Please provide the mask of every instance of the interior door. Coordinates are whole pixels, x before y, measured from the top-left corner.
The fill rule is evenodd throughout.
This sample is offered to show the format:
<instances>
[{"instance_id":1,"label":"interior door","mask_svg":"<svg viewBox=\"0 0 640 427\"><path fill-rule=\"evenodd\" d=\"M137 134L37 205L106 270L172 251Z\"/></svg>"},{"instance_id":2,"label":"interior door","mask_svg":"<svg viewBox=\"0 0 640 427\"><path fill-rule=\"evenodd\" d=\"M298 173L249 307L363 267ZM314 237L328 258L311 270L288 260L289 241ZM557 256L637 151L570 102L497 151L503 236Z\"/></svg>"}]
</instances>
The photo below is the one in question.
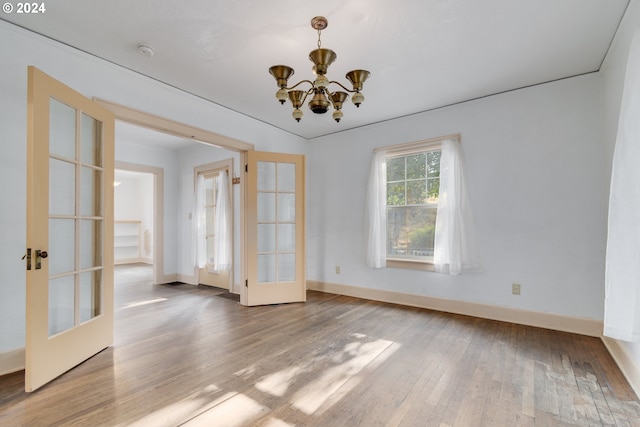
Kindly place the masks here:
<instances>
[{"instance_id":1,"label":"interior door","mask_svg":"<svg viewBox=\"0 0 640 427\"><path fill-rule=\"evenodd\" d=\"M247 202L246 224L247 238L246 252L247 266L246 301L248 306L306 301L305 248L305 159L300 155L248 151L247 156Z\"/></svg>"},{"instance_id":2,"label":"interior door","mask_svg":"<svg viewBox=\"0 0 640 427\"><path fill-rule=\"evenodd\" d=\"M200 173L204 179L204 186L205 198L204 203L205 225L203 232L205 236L206 245L205 249L206 253L206 263L205 267L199 269L199 284L216 287L224 289L230 289L230 269L215 269L214 257L216 250L216 231L218 218L216 217L217 205L220 195L217 190L219 177L221 173L227 174L226 168L223 169L211 170ZM232 236L229 229L226 236Z\"/></svg>"},{"instance_id":3,"label":"interior door","mask_svg":"<svg viewBox=\"0 0 640 427\"><path fill-rule=\"evenodd\" d=\"M27 234L25 388L28 392L36 389L113 343L113 181L114 159L114 117L110 112L34 67L28 67L28 156L27 179Z\"/></svg>"}]
</instances>

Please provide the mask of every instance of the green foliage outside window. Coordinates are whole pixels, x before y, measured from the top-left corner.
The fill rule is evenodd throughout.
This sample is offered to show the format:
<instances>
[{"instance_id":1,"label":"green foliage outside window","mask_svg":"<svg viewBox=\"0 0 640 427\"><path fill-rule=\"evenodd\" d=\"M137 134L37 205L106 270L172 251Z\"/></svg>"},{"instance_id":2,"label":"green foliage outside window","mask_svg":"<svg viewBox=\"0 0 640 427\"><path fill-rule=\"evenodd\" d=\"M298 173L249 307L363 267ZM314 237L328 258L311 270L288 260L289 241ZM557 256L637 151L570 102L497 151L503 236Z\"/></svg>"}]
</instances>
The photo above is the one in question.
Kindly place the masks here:
<instances>
[{"instance_id":1,"label":"green foliage outside window","mask_svg":"<svg viewBox=\"0 0 640 427\"><path fill-rule=\"evenodd\" d=\"M402 156L387 158L386 166L387 178L387 221L388 255L395 257L428 257L433 255L435 228L436 210L439 194L439 184L441 151L426 151Z\"/></svg>"}]
</instances>

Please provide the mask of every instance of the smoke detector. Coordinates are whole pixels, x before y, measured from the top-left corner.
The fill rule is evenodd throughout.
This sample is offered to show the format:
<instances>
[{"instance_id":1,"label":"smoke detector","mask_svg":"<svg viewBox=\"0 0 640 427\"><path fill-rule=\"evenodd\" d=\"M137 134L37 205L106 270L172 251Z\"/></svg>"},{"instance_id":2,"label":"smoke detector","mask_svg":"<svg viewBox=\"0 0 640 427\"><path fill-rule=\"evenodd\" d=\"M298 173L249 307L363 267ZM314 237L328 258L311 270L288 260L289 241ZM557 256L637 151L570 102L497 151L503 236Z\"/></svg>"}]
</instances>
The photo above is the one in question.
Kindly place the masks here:
<instances>
[{"instance_id":1,"label":"smoke detector","mask_svg":"<svg viewBox=\"0 0 640 427\"><path fill-rule=\"evenodd\" d=\"M153 57L155 54L155 49L151 46L149 44L139 43L137 46L137 51L142 55L146 57Z\"/></svg>"}]
</instances>

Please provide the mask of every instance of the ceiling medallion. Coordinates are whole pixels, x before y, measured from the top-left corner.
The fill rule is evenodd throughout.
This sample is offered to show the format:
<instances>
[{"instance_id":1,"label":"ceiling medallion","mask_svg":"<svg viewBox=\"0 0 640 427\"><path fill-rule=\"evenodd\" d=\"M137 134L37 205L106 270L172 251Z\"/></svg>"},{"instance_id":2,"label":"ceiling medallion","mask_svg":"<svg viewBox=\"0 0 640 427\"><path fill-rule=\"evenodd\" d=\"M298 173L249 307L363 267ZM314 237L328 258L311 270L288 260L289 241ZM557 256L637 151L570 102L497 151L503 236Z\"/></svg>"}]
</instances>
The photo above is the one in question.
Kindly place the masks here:
<instances>
[{"instance_id":1,"label":"ceiling medallion","mask_svg":"<svg viewBox=\"0 0 640 427\"><path fill-rule=\"evenodd\" d=\"M352 84L353 90L348 89L338 81L331 81L325 76L329 66L336 60L337 56L335 52L329 49L321 48L321 31L327 27L328 23L326 17L316 16L311 21L311 27L318 31L318 48L309 53L309 58L313 64L312 70L316 77L314 81L308 80L303 80L288 88L288 78L294 74L294 69L285 65L276 65L269 68L269 72L276 79L277 85L281 88L276 92L276 97L282 105L289 99L294 107L292 117L299 122L304 113L299 109L310 95L311 99L308 104L312 112L318 114L325 114L332 104L334 109L333 117L336 122L340 122L343 115L341 109L349 96L347 92L353 93L352 101L358 108L365 99L361 92L364 83L370 75L370 71L362 70L354 70L347 73L345 77ZM331 84L336 84L346 91L329 92L329 88ZM307 90L293 90L304 83L308 83L312 86Z\"/></svg>"}]
</instances>

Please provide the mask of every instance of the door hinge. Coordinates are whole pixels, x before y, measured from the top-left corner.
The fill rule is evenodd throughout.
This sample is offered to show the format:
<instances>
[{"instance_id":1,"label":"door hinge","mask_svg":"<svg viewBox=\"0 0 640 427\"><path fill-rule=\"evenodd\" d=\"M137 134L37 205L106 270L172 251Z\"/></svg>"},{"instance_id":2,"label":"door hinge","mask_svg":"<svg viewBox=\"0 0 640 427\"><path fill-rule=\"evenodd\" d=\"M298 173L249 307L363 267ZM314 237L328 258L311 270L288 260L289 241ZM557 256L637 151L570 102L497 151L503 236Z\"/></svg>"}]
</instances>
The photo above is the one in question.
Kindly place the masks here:
<instances>
[{"instance_id":1,"label":"door hinge","mask_svg":"<svg viewBox=\"0 0 640 427\"><path fill-rule=\"evenodd\" d=\"M245 172L248 172L248 164L246 164L245 167Z\"/></svg>"},{"instance_id":2,"label":"door hinge","mask_svg":"<svg viewBox=\"0 0 640 427\"><path fill-rule=\"evenodd\" d=\"M32 268L32 256L31 254L32 250L31 248L27 248L27 250L26 254L22 257L23 261L26 257L27 262L26 266L26 270L31 270Z\"/></svg>"},{"instance_id":3,"label":"door hinge","mask_svg":"<svg viewBox=\"0 0 640 427\"><path fill-rule=\"evenodd\" d=\"M248 287L248 279L246 279L245 282L245 287Z\"/></svg>"}]
</instances>

